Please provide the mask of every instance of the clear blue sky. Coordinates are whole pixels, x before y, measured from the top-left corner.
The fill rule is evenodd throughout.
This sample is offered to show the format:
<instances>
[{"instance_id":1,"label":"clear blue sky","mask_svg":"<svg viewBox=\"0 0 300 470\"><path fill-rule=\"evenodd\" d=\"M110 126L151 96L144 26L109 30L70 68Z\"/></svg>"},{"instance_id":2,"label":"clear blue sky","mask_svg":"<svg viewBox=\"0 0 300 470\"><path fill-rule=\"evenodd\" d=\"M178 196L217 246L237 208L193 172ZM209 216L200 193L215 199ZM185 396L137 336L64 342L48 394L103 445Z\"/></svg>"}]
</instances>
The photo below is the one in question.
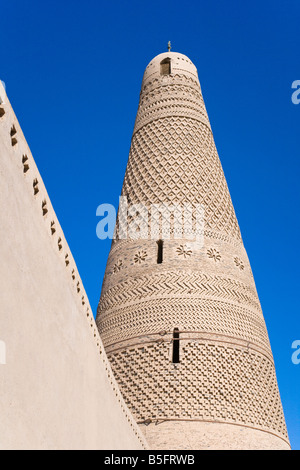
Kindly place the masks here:
<instances>
[{"instance_id":1,"label":"clear blue sky","mask_svg":"<svg viewBox=\"0 0 300 470\"><path fill-rule=\"evenodd\" d=\"M33 154L73 254L95 314L110 243L96 239L96 207L103 202L117 204L125 171L144 68L153 57L166 50L168 40L172 41L173 50L186 54L196 65L215 139L254 274L271 342L290 439L294 449L300 449L300 365L291 364L292 342L300 338L299 253L299 147L300 105L291 104L292 82L300 79L300 5L299 0L205 1L194 0L185 2L176 0L126 1L81 0L49 1L16 0L1 3L0 54L1 60L0 77L6 84L8 94Z\"/></svg>"}]
</instances>

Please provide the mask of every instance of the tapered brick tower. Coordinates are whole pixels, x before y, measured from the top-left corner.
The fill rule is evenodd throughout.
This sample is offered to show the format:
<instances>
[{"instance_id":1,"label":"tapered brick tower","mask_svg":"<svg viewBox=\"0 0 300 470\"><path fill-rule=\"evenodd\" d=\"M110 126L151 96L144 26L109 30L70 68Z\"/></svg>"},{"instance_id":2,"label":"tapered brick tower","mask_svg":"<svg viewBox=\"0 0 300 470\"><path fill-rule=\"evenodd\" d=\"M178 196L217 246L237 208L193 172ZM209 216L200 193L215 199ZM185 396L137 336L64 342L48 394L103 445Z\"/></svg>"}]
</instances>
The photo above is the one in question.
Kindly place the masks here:
<instances>
[{"instance_id":1,"label":"tapered brick tower","mask_svg":"<svg viewBox=\"0 0 300 470\"><path fill-rule=\"evenodd\" d=\"M115 376L126 402L153 449L208 449L212 448L239 449L289 448L289 444L270 344L253 277L220 161L217 152L202 95L196 68L186 56L172 51L156 56L145 70L122 195L127 198L128 208L135 204L143 204L150 212L153 205L182 206L187 203L204 209L203 239L195 243L187 236L178 237L172 227L169 234L160 226L155 240L150 233L150 219L141 214L136 215L149 225L148 237L139 238L140 226L133 237L134 210L128 217L131 236L125 240L124 229L116 228L117 239L113 241L108 260L97 316L97 324ZM125 206L118 214L124 217Z\"/></svg>"}]
</instances>

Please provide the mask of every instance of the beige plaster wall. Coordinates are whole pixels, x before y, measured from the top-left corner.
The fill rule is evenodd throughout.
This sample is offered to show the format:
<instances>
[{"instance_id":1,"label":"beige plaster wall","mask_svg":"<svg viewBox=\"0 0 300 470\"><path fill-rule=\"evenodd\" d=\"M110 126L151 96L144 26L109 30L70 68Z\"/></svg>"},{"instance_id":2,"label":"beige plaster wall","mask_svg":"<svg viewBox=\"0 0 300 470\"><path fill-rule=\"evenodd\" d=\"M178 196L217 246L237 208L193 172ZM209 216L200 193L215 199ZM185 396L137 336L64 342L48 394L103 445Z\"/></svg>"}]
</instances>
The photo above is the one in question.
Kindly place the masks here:
<instances>
[{"instance_id":1,"label":"beige plaster wall","mask_svg":"<svg viewBox=\"0 0 300 470\"><path fill-rule=\"evenodd\" d=\"M39 173L17 120L0 83L0 210L1 217L0 242L0 336L2 354L0 360L0 449L140 449L147 445L124 402L114 379L103 348L79 274ZM11 137L11 126L15 126L16 133ZM34 191L33 182L36 178L37 184Z\"/></svg>"}]
</instances>

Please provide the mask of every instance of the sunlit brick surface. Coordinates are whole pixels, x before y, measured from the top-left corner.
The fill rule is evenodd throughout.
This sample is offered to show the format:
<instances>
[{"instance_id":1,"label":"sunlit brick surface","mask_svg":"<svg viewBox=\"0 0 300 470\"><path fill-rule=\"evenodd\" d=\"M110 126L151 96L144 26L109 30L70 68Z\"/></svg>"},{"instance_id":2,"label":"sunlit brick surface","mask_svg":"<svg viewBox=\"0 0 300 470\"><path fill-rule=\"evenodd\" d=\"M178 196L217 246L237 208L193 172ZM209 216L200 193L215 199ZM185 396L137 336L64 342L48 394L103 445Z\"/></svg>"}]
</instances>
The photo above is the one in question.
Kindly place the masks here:
<instances>
[{"instance_id":1,"label":"sunlit brick surface","mask_svg":"<svg viewBox=\"0 0 300 470\"><path fill-rule=\"evenodd\" d=\"M114 374L127 404L146 436L151 447L167 449L240 448L289 448L288 439L269 340L254 281L227 185L215 145L204 103L196 69L187 57L176 53L164 53L154 58L145 71L138 110L123 187L122 195L127 197L129 205L141 203L150 209L152 204L202 204L204 211L203 244L194 243L187 239L176 239L158 235L157 240L115 240L112 244L98 309L97 322ZM180 330L179 364L172 362L173 332L176 327ZM160 75L160 62L168 56L171 60L171 75ZM163 238L163 262L158 264L158 238Z\"/></svg>"}]
</instances>

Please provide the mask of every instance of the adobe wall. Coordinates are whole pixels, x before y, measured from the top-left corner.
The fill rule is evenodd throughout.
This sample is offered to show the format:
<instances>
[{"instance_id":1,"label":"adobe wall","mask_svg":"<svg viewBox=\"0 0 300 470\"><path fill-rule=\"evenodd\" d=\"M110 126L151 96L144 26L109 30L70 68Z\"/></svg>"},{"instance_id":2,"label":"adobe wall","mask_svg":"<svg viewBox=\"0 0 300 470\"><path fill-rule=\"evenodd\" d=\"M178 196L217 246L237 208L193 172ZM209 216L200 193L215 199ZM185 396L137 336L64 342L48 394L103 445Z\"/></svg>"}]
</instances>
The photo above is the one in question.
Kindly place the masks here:
<instances>
[{"instance_id":1,"label":"adobe wall","mask_svg":"<svg viewBox=\"0 0 300 470\"><path fill-rule=\"evenodd\" d=\"M0 338L2 354L0 360L0 449L142 449L147 445L124 402L112 374L79 274L42 180L17 120L0 83L0 194L1 229L0 234Z\"/></svg>"}]
</instances>

